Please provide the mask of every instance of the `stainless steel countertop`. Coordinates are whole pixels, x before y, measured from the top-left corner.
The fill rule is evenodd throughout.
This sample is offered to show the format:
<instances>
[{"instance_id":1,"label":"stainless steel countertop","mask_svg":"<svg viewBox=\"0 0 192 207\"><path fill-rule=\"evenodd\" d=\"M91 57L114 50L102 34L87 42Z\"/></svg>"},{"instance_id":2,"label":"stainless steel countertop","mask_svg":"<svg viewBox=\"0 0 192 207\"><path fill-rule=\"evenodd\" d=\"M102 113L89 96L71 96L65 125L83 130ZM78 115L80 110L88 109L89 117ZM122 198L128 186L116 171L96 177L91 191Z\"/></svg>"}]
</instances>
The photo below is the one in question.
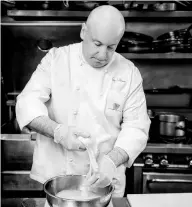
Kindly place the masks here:
<instances>
[{"instance_id":1,"label":"stainless steel countertop","mask_svg":"<svg viewBox=\"0 0 192 207\"><path fill-rule=\"evenodd\" d=\"M171 144L155 143L148 143L146 148L144 149L143 153L171 153L175 154L173 153L180 154L192 154L192 144Z\"/></svg>"},{"instance_id":2,"label":"stainless steel countertop","mask_svg":"<svg viewBox=\"0 0 192 207\"><path fill-rule=\"evenodd\" d=\"M26 199L24 198L2 198L1 203L2 205L0 206L5 207L21 207L21 203L23 199ZM129 201L128 203L127 198L123 197L125 198L114 198L112 199L113 207L132 207L129 205ZM44 207L45 202L45 198L29 198L33 200L33 203L35 200L36 206L37 207Z\"/></svg>"}]
</instances>

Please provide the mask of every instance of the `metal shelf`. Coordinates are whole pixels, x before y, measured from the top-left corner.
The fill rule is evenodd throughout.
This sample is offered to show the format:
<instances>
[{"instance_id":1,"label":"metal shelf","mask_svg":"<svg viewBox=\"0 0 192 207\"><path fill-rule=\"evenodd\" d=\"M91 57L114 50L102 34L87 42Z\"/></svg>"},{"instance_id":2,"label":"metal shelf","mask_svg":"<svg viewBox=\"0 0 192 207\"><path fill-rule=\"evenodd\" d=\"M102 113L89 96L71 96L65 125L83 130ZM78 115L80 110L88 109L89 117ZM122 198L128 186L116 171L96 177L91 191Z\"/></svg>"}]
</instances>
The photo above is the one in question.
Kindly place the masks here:
<instances>
[{"instance_id":1,"label":"metal shelf","mask_svg":"<svg viewBox=\"0 0 192 207\"><path fill-rule=\"evenodd\" d=\"M56 10L9 10L8 9L7 14L9 17L80 17L85 18L89 15L90 11L74 11L66 10L68 11ZM156 11L121 11L121 12L125 18L192 18L192 11L162 11L158 12Z\"/></svg>"},{"instance_id":2,"label":"metal shelf","mask_svg":"<svg viewBox=\"0 0 192 207\"><path fill-rule=\"evenodd\" d=\"M171 52L173 53L147 53L143 54L142 52L142 54L136 53L121 53L125 58L130 59L191 59L192 61L192 53L177 53Z\"/></svg>"},{"instance_id":3,"label":"metal shelf","mask_svg":"<svg viewBox=\"0 0 192 207\"><path fill-rule=\"evenodd\" d=\"M192 145L190 144L167 144L153 143L155 144L151 143L148 143L146 147L143 152L144 153L170 153L183 154L187 154L192 152Z\"/></svg>"},{"instance_id":4,"label":"metal shelf","mask_svg":"<svg viewBox=\"0 0 192 207\"><path fill-rule=\"evenodd\" d=\"M154 11L121 11L124 17L131 18L192 18L192 11L158 11L160 12Z\"/></svg>"}]
</instances>

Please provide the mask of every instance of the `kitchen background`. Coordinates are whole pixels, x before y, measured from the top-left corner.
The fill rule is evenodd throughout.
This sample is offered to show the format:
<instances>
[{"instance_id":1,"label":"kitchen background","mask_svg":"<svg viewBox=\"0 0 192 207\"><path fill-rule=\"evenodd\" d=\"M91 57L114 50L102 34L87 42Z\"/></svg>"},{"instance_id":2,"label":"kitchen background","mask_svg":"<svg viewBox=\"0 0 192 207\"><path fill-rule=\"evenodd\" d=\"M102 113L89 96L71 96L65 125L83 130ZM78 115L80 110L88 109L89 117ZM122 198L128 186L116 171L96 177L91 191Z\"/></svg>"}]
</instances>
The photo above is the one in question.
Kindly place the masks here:
<instances>
[{"instance_id":1,"label":"kitchen background","mask_svg":"<svg viewBox=\"0 0 192 207\"><path fill-rule=\"evenodd\" d=\"M42 186L34 181L30 180L28 176L31 167L33 151L35 136L21 134L16 121L14 109L16 97L26 84L41 59L52 46L56 47L80 41L79 33L81 28L81 24L86 18L91 10L99 5L110 4L118 8L124 16L126 21L126 31L117 49L118 52L135 63L142 75L144 88L146 96L149 115L152 121L148 146L135 162L132 168L127 170L127 182L126 193L179 192L192 192L192 147L191 143L192 111L192 1L186 1L15 1L7 0L1 2L1 51L1 83L2 91L1 95L2 109L1 117L2 161L2 192L5 197L23 197L44 196ZM175 126L178 122L184 124L184 129L175 130ZM166 126L176 131L171 135L167 133ZM161 116L163 112L167 112L168 116ZM172 113L172 121L169 120Z\"/></svg>"}]
</instances>

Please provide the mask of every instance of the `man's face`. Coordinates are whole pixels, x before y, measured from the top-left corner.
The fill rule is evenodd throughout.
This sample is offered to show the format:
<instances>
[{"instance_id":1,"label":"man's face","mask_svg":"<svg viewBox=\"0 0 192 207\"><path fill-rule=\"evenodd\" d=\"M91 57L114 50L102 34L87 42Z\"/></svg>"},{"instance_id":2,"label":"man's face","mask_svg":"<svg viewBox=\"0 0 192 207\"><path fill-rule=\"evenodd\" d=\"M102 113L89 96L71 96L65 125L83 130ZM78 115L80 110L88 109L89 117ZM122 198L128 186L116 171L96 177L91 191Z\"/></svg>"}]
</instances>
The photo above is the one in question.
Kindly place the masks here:
<instances>
[{"instance_id":1,"label":"man's face","mask_svg":"<svg viewBox=\"0 0 192 207\"><path fill-rule=\"evenodd\" d=\"M120 37L116 35L110 34L110 32L104 31L97 31L96 29L92 28L85 27L83 33L84 31L83 38L83 54L85 59L92 67L97 68L101 68L108 64L112 58L113 55L121 37Z\"/></svg>"}]
</instances>

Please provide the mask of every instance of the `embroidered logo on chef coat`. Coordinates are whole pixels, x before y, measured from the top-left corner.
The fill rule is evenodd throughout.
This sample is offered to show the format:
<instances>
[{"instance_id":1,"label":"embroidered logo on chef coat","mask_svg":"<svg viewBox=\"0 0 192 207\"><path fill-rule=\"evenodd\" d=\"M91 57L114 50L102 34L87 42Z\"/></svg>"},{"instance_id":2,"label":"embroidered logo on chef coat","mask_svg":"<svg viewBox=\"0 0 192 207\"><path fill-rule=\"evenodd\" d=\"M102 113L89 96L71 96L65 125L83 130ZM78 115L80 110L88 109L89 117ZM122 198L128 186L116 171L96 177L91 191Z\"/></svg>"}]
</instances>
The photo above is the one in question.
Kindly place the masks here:
<instances>
[{"instance_id":1,"label":"embroidered logo on chef coat","mask_svg":"<svg viewBox=\"0 0 192 207\"><path fill-rule=\"evenodd\" d=\"M117 103L113 103L113 110L118 110L120 106L121 105Z\"/></svg>"},{"instance_id":2,"label":"embroidered logo on chef coat","mask_svg":"<svg viewBox=\"0 0 192 207\"><path fill-rule=\"evenodd\" d=\"M119 111L120 111L120 104L116 103L114 103L110 106L112 107L109 107L110 110Z\"/></svg>"}]
</instances>

